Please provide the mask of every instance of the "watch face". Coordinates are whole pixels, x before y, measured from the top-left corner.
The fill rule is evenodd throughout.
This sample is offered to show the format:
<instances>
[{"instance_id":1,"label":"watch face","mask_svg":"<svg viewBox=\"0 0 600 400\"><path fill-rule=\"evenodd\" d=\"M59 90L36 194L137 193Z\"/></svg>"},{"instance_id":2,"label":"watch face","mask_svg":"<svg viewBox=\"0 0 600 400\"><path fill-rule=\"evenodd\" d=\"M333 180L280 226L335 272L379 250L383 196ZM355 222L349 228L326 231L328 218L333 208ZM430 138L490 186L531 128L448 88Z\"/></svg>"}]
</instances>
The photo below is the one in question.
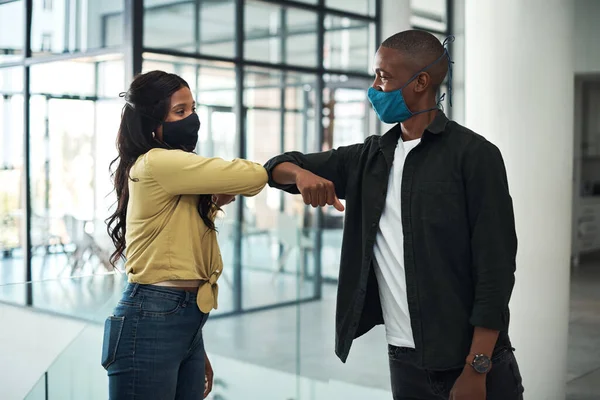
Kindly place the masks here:
<instances>
[{"instance_id":1,"label":"watch face","mask_svg":"<svg viewBox=\"0 0 600 400\"><path fill-rule=\"evenodd\" d=\"M491 368L491 362L490 358L484 355L476 355L472 363L472 366L476 372L481 373L488 373Z\"/></svg>"}]
</instances>

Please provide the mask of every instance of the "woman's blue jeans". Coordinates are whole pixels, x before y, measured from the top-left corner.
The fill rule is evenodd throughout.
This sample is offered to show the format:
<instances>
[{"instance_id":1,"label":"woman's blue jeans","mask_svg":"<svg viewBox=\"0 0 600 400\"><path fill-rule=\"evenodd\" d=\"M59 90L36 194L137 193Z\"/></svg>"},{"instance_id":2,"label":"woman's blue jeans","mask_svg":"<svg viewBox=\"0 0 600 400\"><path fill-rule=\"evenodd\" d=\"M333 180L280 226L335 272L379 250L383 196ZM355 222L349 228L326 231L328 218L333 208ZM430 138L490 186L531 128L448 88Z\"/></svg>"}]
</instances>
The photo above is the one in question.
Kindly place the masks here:
<instances>
[{"instance_id":1,"label":"woman's blue jeans","mask_svg":"<svg viewBox=\"0 0 600 400\"><path fill-rule=\"evenodd\" d=\"M109 400L139 399L176 400L202 399L205 387L205 358L202 328L209 316L198 309L196 302L196 294L185 290L148 285L129 284L113 313L105 322L102 356L102 365L107 370L109 379Z\"/></svg>"}]
</instances>

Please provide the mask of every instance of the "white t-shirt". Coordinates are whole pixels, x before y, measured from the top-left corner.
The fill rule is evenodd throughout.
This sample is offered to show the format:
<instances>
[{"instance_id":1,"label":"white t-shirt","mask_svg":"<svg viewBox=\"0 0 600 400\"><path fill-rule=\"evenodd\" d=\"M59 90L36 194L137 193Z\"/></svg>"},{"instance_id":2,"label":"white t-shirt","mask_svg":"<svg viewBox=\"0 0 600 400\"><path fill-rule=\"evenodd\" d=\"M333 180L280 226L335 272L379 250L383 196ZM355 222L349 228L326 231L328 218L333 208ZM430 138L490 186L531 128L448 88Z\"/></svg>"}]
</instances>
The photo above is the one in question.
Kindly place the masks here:
<instances>
[{"instance_id":1,"label":"white t-shirt","mask_svg":"<svg viewBox=\"0 0 600 400\"><path fill-rule=\"evenodd\" d=\"M405 161L409 152L419 144L419 139L404 142L400 139L396 148L392 169L390 173L385 206L379 223L379 227L374 248L374 255L376 260L375 273L377 278L387 340L389 344L399 347L415 348L408 305L405 270L401 205L401 184Z\"/></svg>"}]
</instances>

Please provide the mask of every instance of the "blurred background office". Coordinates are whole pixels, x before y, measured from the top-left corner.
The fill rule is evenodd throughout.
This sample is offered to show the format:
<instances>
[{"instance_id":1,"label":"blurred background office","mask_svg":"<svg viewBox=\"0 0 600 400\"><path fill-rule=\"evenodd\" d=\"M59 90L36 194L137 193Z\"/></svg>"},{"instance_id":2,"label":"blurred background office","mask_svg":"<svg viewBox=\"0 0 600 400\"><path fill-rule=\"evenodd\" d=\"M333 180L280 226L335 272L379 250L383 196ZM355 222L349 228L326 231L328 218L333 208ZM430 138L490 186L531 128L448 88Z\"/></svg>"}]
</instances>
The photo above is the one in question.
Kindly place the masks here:
<instances>
[{"instance_id":1,"label":"blurred background office","mask_svg":"<svg viewBox=\"0 0 600 400\"><path fill-rule=\"evenodd\" d=\"M123 101L119 96L135 74L156 69L177 73L187 80L196 99L201 123L198 154L229 159L241 157L260 162L287 150L320 151L360 142L389 128L379 123L365 95L373 79L372 58L382 38L410 27L430 31L442 40L451 33L457 38L450 48L455 62L453 108L444 103L446 114L495 142L504 153L515 204L520 247L513 311L512 333L530 399L600 399L600 63L600 2L592 0L505 1L471 0L0 0L0 385L1 399L106 399L106 376L99 364L102 324L124 287L125 277L106 262L112 249L104 223L114 202L108 164L116 157L115 142ZM236 201L217 224L226 269L220 282L220 305L204 332L217 378L212 399L390 399L385 336L379 327L357 342L346 365L340 363L333 354L335 293L344 214L305 207L301 199L268 188L255 198Z\"/></svg>"}]
</instances>

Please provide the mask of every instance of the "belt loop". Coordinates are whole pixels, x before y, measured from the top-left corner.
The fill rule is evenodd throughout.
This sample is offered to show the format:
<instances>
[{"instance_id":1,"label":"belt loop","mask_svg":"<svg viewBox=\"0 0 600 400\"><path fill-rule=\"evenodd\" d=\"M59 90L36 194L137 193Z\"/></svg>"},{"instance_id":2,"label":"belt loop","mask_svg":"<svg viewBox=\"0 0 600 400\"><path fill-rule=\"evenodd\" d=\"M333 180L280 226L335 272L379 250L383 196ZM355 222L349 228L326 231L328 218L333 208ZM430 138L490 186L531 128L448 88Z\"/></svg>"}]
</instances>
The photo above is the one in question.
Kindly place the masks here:
<instances>
[{"instance_id":1,"label":"belt loop","mask_svg":"<svg viewBox=\"0 0 600 400\"><path fill-rule=\"evenodd\" d=\"M186 307L190 300L190 292L186 290L185 292L184 290L185 295L183 301L182 307Z\"/></svg>"},{"instance_id":2,"label":"belt loop","mask_svg":"<svg viewBox=\"0 0 600 400\"><path fill-rule=\"evenodd\" d=\"M135 283L134 285L133 283L133 288L131 294L130 293L130 298L132 298L136 295L139 285L139 283Z\"/></svg>"}]
</instances>

